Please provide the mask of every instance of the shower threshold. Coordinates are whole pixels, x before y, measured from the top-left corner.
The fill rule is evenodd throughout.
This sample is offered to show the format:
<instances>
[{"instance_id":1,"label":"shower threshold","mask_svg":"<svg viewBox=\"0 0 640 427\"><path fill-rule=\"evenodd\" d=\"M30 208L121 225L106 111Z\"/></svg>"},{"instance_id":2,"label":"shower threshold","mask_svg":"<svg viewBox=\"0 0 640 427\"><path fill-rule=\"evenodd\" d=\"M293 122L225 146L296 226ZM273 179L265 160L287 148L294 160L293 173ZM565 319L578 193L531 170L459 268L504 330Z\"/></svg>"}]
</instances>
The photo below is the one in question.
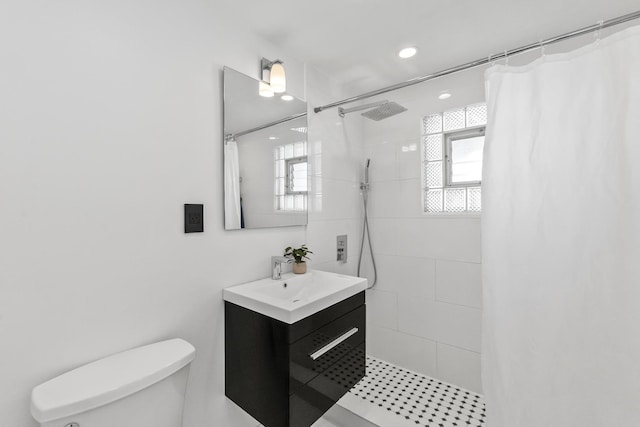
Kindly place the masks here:
<instances>
[{"instance_id":1,"label":"shower threshold","mask_svg":"<svg viewBox=\"0 0 640 427\"><path fill-rule=\"evenodd\" d=\"M367 356L367 375L337 402L339 403L327 413L316 427L332 426L341 427L353 426L362 427L414 427L418 426L451 427L485 426L485 405L481 395L394 365L378 359Z\"/></svg>"}]
</instances>

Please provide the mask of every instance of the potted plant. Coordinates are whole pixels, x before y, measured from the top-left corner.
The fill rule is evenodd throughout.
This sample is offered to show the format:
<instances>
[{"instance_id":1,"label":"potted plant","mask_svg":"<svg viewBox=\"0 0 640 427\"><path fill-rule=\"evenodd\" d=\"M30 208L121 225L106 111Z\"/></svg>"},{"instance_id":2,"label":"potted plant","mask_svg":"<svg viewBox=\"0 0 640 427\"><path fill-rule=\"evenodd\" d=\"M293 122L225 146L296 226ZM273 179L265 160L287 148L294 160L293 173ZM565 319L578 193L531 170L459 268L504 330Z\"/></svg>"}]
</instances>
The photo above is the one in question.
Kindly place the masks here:
<instances>
[{"instance_id":1,"label":"potted plant","mask_svg":"<svg viewBox=\"0 0 640 427\"><path fill-rule=\"evenodd\" d=\"M302 274L306 273L307 267L306 263L303 259L311 259L306 255L314 253L308 249L305 244L298 248L287 247L284 251L284 256L294 260L292 271L296 274Z\"/></svg>"}]
</instances>

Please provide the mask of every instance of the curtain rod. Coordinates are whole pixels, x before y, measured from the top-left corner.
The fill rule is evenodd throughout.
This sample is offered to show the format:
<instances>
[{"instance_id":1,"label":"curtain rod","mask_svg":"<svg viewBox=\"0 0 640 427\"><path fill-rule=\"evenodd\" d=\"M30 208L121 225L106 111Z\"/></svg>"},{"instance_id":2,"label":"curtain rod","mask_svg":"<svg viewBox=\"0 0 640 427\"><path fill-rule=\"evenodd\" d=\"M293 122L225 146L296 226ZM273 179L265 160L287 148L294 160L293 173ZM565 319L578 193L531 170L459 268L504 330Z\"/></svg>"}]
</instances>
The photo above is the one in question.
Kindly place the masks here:
<instances>
[{"instance_id":1,"label":"curtain rod","mask_svg":"<svg viewBox=\"0 0 640 427\"><path fill-rule=\"evenodd\" d=\"M303 112L281 119L265 124L261 125L251 129L235 133L236 134L229 134L225 135L225 139L233 138L238 137L274 126L289 121L306 116L308 114L305 112Z\"/></svg>"},{"instance_id":2,"label":"curtain rod","mask_svg":"<svg viewBox=\"0 0 640 427\"><path fill-rule=\"evenodd\" d=\"M362 94L329 104L314 108L315 113L349 103L365 99L392 91L452 74L474 68L505 58L515 55L524 53L555 43L586 34L605 28L621 24L636 19L640 18L640 10L632 13L608 20L564 34L546 39L541 41L493 55L427 75L411 79L404 82Z\"/></svg>"}]
</instances>

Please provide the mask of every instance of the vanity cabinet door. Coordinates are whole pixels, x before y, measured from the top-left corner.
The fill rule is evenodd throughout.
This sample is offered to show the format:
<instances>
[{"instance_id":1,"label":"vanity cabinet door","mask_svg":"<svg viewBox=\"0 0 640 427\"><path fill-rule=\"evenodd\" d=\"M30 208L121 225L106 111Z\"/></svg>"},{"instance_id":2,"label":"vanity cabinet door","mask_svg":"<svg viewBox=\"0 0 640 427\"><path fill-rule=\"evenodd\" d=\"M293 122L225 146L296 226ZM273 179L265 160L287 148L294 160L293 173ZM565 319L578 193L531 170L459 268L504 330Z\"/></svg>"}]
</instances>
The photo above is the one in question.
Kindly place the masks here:
<instances>
[{"instance_id":1,"label":"vanity cabinet door","mask_svg":"<svg viewBox=\"0 0 640 427\"><path fill-rule=\"evenodd\" d=\"M363 305L313 332L291 345L290 352L290 371L292 380L299 384L305 384L340 360L365 340L365 306Z\"/></svg>"},{"instance_id":2,"label":"vanity cabinet door","mask_svg":"<svg viewBox=\"0 0 640 427\"><path fill-rule=\"evenodd\" d=\"M289 398L290 410L290 427L309 427L329 409L365 375L365 342L362 342L335 363L301 387Z\"/></svg>"}]
</instances>

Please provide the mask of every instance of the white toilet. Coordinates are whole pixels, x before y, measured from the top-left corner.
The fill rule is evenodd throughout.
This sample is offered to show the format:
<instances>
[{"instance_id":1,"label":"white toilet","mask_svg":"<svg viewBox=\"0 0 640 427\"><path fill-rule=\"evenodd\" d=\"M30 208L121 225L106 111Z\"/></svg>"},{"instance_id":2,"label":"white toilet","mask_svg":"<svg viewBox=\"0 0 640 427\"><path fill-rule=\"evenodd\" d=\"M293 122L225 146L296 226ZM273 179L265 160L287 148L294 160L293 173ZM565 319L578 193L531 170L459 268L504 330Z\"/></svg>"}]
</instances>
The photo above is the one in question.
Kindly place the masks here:
<instances>
[{"instance_id":1,"label":"white toilet","mask_svg":"<svg viewBox=\"0 0 640 427\"><path fill-rule=\"evenodd\" d=\"M182 426L183 405L190 363L195 358L195 349L191 344L181 339L173 339L119 353L83 366L59 376L34 388L31 400L31 414L44 427L178 427Z\"/></svg>"}]
</instances>

